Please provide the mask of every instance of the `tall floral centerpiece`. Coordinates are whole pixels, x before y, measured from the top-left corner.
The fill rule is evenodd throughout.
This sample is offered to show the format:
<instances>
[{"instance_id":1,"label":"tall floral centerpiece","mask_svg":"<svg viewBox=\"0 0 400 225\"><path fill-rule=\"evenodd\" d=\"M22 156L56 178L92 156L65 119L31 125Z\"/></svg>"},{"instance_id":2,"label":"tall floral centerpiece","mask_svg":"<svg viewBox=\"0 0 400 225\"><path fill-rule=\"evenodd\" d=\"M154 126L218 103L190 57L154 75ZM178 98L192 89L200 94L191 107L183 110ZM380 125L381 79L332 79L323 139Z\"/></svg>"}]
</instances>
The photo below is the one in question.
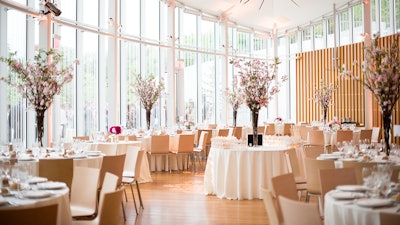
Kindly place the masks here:
<instances>
[{"instance_id":1,"label":"tall floral centerpiece","mask_svg":"<svg viewBox=\"0 0 400 225\"><path fill-rule=\"evenodd\" d=\"M243 98L244 102L249 108L252 114L252 118L253 140L257 140L258 128L258 117L259 111L262 107L266 107L269 103L274 95L279 92L279 88L281 83L287 79L285 75L280 79L278 79L277 74L277 69L279 61L276 57L273 62L268 65L264 62L258 59L254 59L249 61L242 59L236 59L232 61L234 67L238 69L237 75L238 79L239 85L243 94ZM257 146L257 141L254 141L254 145Z\"/></svg>"},{"instance_id":2,"label":"tall floral centerpiece","mask_svg":"<svg viewBox=\"0 0 400 225\"><path fill-rule=\"evenodd\" d=\"M326 125L327 121L327 114L329 106L333 105L332 99L334 91L338 88L333 84L326 84L323 79L322 81L321 79L319 88L316 88L314 92L314 99L313 97L314 102L320 105L323 115L323 120L324 126Z\"/></svg>"},{"instance_id":3,"label":"tall floral centerpiece","mask_svg":"<svg viewBox=\"0 0 400 225\"><path fill-rule=\"evenodd\" d=\"M392 114L393 108L398 100L400 95L400 67L399 38L400 34L397 34L389 49L385 49L379 46L378 41L379 35L374 35L371 45L365 48L365 57L363 65L363 77L358 76L349 70L345 70L340 74L342 77L349 78L362 82L364 86L373 93L375 100L379 103L382 119L385 145L384 148L388 157L390 153L390 137L392 121Z\"/></svg>"},{"instance_id":4,"label":"tall floral centerpiece","mask_svg":"<svg viewBox=\"0 0 400 225\"><path fill-rule=\"evenodd\" d=\"M23 62L14 58L17 53L11 53L8 58L0 57L0 61L6 62L11 72L7 77L2 77L1 80L16 88L21 95L28 100L29 104L36 112L36 126L39 145L43 146L42 142L44 130L44 118L46 110L51 106L55 95L60 94L61 90L65 83L71 82L73 78L74 63L78 64L80 62L76 60L70 66L62 67L62 54L55 49L46 50L40 49L37 55L34 56L34 62Z\"/></svg>"},{"instance_id":5,"label":"tall floral centerpiece","mask_svg":"<svg viewBox=\"0 0 400 225\"><path fill-rule=\"evenodd\" d=\"M238 110L241 104L243 104L243 96L240 88L236 88L235 90L227 90L226 95L228 99L229 104L232 106L233 114L233 127L236 127L237 115Z\"/></svg>"},{"instance_id":6,"label":"tall floral centerpiece","mask_svg":"<svg viewBox=\"0 0 400 225\"><path fill-rule=\"evenodd\" d=\"M158 82L155 77L151 75L146 77L143 77L139 74L138 74L135 81L133 89L134 89L134 91L138 96L146 112L146 117L147 129L149 130L150 128L151 110L153 106L157 101L161 94L164 89L164 84L162 80Z\"/></svg>"}]
</instances>

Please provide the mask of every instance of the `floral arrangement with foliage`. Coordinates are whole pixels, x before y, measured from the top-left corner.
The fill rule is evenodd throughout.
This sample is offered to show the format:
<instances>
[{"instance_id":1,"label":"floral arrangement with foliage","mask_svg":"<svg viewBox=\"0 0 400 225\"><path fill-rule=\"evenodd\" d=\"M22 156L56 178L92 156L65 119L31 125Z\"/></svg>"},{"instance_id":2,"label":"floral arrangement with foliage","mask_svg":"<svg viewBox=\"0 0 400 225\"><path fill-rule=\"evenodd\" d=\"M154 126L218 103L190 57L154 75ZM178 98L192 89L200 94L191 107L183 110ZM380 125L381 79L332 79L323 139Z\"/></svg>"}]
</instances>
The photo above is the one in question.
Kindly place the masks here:
<instances>
[{"instance_id":1,"label":"floral arrangement with foliage","mask_svg":"<svg viewBox=\"0 0 400 225\"><path fill-rule=\"evenodd\" d=\"M191 121L185 120L183 123L183 127L184 125L186 129L190 129L191 127L195 125L193 121Z\"/></svg>"},{"instance_id":2,"label":"floral arrangement with foliage","mask_svg":"<svg viewBox=\"0 0 400 225\"><path fill-rule=\"evenodd\" d=\"M341 129L341 124L340 122L336 120L333 120L329 122L328 126L330 131L336 132L336 131Z\"/></svg>"},{"instance_id":3,"label":"floral arrangement with foliage","mask_svg":"<svg viewBox=\"0 0 400 225\"><path fill-rule=\"evenodd\" d=\"M280 117L278 117L274 119L274 122L277 124L281 124L283 121L284 120Z\"/></svg>"},{"instance_id":4,"label":"floral arrangement with foliage","mask_svg":"<svg viewBox=\"0 0 400 225\"><path fill-rule=\"evenodd\" d=\"M235 90L237 91L227 91L227 95L226 93L230 106L231 105L233 110L236 111L237 111L241 104L243 104L243 96L241 94L240 90Z\"/></svg>"},{"instance_id":5,"label":"floral arrangement with foliage","mask_svg":"<svg viewBox=\"0 0 400 225\"><path fill-rule=\"evenodd\" d=\"M38 139L40 146L43 146L42 140L44 129L44 123L43 123L45 111L51 106L55 95L60 94L62 87L67 83L71 82L73 78L73 74L74 64L79 64L79 60L76 60L70 65L66 67L59 66L62 61L62 54L55 49L43 50L45 49L40 49L34 57L34 62L27 61L23 63L21 60L15 59L16 52L10 54L9 58L0 57L0 61L7 63L11 72L7 77L1 77L0 79L9 84L10 86L15 87L22 97L27 99L30 107L34 108L36 113L36 119L38 135Z\"/></svg>"},{"instance_id":6,"label":"floral arrangement with foliage","mask_svg":"<svg viewBox=\"0 0 400 225\"><path fill-rule=\"evenodd\" d=\"M379 34L373 36L372 45L365 47L365 56L363 64L363 78L355 74L350 70L345 70L341 71L340 77L351 79L361 82L367 89L371 91L379 105L381 110L383 121L386 154L389 155L390 151L390 143L389 141L391 125L391 115L394 107L400 96L400 58L399 39L400 35L398 32L389 49L387 49L380 47L378 42ZM357 63L355 60L354 67Z\"/></svg>"},{"instance_id":7,"label":"floral arrangement with foliage","mask_svg":"<svg viewBox=\"0 0 400 225\"><path fill-rule=\"evenodd\" d=\"M73 71L74 67L72 63L70 66L59 69L59 64L62 59L62 54L55 49L51 49L47 51L43 49L40 49L37 55L34 56L34 63L27 61L25 63L20 60L14 59L16 53L11 53L8 58L0 57L0 61L7 62L11 72L8 77L1 77L0 79L4 81L13 87L15 87L22 96L22 97L27 99L31 107L32 107L36 110L47 110L53 102L54 96L60 94L61 90L65 83L71 82L73 78ZM79 60L75 60L74 63L79 64ZM50 56L51 62L47 61Z\"/></svg>"},{"instance_id":8,"label":"floral arrangement with foliage","mask_svg":"<svg viewBox=\"0 0 400 225\"><path fill-rule=\"evenodd\" d=\"M337 88L338 87L331 83L329 84L325 84L324 80L321 80L320 83L320 87L315 89L314 94L314 99L313 97L314 102L320 105L321 107L321 109L329 108L329 106L333 105L333 104L332 100L334 91L337 89Z\"/></svg>"},{"instance_id":9,"label":"floral arrangement with foliage","mask_svg":"<svg viewBox=\"0 0 400 225\"><path fill-rule=\"evenodd\" d=\"M276 57L274 60L274 62L269 65L259 59L255 59L248 61L239 58L232 61L231 62L235 68L239 69L238 73L237 73L239 85L243 94L244 103L248 106L251 111L259 111L263 107L268 106L269 102L271 101L272 97L280 91L279 86L280 88L281 83L287 80L287 76L283 76L281 79L277 79L277 67L280 62Z\"/></svg>"},{"instance_id":10,"label":"floral arrangement with foliage","mask_svg":"<svg viewBox=\"0 0 400 225\"><path fill-rule=\"evenodd\" d=\"M142 77L139 73L136 77L135 82L133 88L134 93L138 96L143 106L146 111L146 115L147 129L150 129L151 110L153 106L157 101L161 95L164 89L164 84L162 78L158 83L155 77L151 75L152 76Z\"/></svg>"},{"instance_id":11,"label":"floral arrangement with foliage","mask_svg":"<svg viewBox=\"0 0 400 225\"><path fill-rule=\"evenodd\" d=\"M135 94L137 94L143 106L146 111L150 111L161 95L163 90L164 90L164 85L163 80L157 81L155 77L151 75L152 76L143 77L139 74L137 74L135 82L133 88Z\"/></svg>"}]
</instances>

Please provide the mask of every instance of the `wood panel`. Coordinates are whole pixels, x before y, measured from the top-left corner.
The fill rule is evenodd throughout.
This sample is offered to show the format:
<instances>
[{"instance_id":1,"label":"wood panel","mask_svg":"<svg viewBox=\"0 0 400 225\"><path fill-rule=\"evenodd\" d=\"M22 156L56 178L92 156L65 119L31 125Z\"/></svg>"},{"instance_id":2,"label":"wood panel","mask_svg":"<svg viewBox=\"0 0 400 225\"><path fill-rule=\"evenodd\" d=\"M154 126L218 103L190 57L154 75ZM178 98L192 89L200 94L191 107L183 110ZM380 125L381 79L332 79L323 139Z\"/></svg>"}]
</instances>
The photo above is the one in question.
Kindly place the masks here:
<instances>
[{"instance_id":1,"label":"wood panel","mask_svg":"<svg viewBox=\"0 0 400 225\"><path fill-rule=\"evenodd\" d=\"M356 43L351 45L341 46L336 49L338 59L337 68L335 66L333 57L335 49L331 48L301 53L295 55L299 58L296 62L296 86L297 90L296 105L296 118L297 122L309 122L321 120L322 114L319 106L312 100L316 88L320 88L320 81L323 80L327 83L332 83L339 86L335 92L333 98L333 105L329 108L328 115L328 121L335 117L340 120L344 117L347 117L361 125L365 125L365 91L367 91L360 82L352 80L346 80L338 78L339 71L342 65L346 65L346 69L351 69L356 74L363 76L361 63L364 58L364 43ZM372 112L373 126L382 126L379 106L374 98L372 106ZM394 35L379 38L379 44L388 49L396 36ZM393 124L400 124L399 102L398 101L393 111ZM394 142L399 143L400 138L396 138Z\"/></svg>"}]
</instances>

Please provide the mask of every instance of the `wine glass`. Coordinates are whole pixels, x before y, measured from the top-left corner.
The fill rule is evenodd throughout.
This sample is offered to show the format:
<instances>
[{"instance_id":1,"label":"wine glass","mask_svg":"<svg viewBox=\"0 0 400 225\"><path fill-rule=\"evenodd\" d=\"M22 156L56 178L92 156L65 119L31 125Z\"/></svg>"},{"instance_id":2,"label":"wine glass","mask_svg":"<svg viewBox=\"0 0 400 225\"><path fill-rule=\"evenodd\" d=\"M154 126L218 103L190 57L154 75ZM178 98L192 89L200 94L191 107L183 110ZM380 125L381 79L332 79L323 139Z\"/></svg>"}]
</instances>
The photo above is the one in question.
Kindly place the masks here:
<instances>
[{"instance_id":1,"label":"wine glass","mask_svg":"<svg viewBox=\"0 0 400 225\"><path fill-rule=\"evenodd\" d=\"M372 167L363 167L361 173L362 178L363 180L363 184L368 187L369 186L371 186L371 184L370 180L372 179L372 175L373 169Z\"/></svg>"}]
</instances>

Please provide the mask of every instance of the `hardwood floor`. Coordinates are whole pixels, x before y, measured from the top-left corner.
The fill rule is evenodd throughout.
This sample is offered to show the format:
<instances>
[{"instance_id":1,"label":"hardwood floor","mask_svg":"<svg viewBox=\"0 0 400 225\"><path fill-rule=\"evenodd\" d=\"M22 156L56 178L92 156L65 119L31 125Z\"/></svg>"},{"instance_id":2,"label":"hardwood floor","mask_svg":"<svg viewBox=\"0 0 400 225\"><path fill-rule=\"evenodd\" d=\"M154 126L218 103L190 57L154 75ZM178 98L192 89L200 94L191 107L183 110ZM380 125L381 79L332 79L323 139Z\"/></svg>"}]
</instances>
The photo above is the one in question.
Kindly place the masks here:
<instances>
[{"instance_id":1,"label":"hardwood floor","mask_svg":"<svg viewBox=\"0 0 400 225\"><path fill-rule=\"evenodd\" d=\"M121 214L121 224L130 225L157 225L161 224L165 225L174 224L210 224L214 225L223 224L239 224L265 225L269 223L266 211L262 200L234 200L220 199L215 196L207 196L204 194L203 178L203 174L195 174L188 172L178 174L174 173L161 172L159 173L152 173L153 182L140 184L144 208L138 217L136 215L129 186L125 187L129 198L126 204L127 221L124 222Z\"/></svg>"}]
</instances>

